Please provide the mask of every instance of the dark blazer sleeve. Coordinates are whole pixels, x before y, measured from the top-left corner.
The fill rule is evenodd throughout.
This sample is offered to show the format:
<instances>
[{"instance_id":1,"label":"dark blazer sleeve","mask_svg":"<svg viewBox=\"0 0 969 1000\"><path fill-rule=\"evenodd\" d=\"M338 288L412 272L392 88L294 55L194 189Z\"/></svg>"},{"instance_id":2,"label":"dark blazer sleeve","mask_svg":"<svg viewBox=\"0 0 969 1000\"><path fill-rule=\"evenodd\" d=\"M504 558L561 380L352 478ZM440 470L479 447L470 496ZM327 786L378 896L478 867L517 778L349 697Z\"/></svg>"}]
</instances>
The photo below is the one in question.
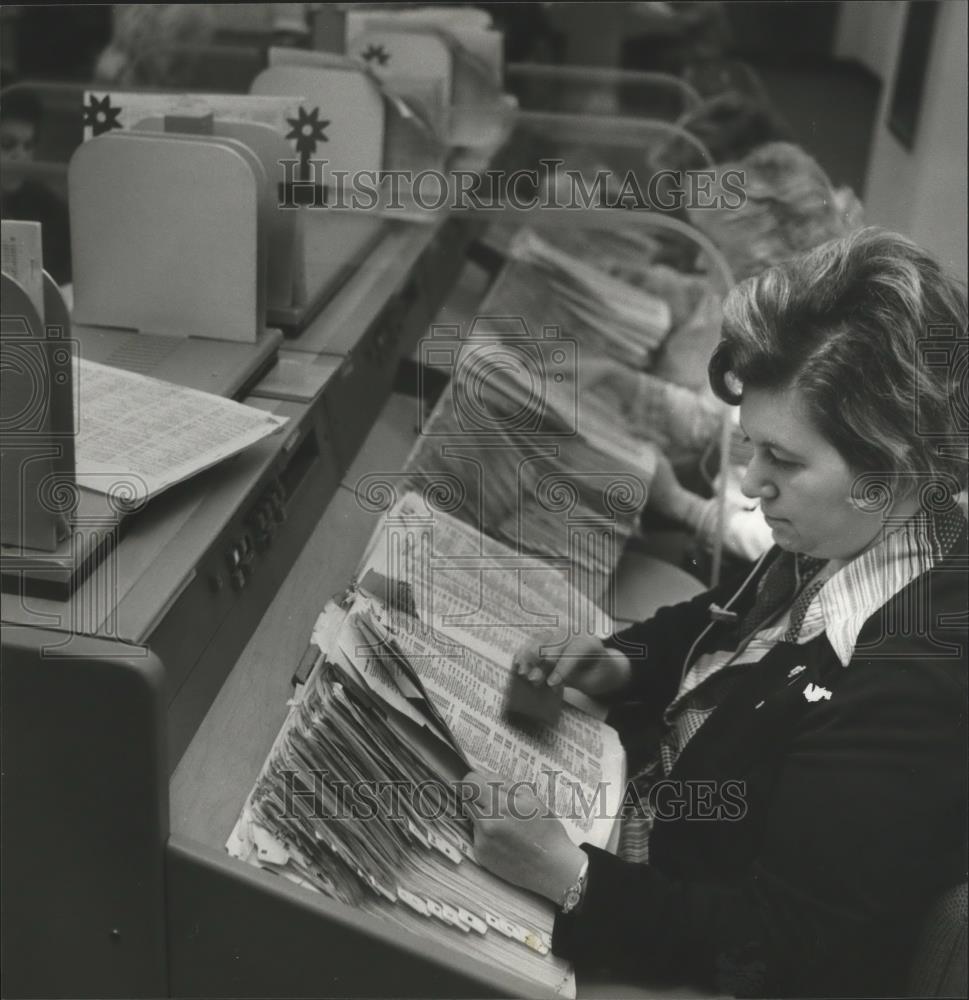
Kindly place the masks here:
<instances>
[{"instance_id":1,"label":"dark blazer sleeve","mask_svg":"<svg viewBox=\"0 0 969 1000\"><path fill-rule=\"evenodd\" d=\"M622 695L628 701L641 702L660 713L677 693L684 660L694 642L711 622L710 604L724 605L743 582L745 574L732 576L716 587L680 604L662 607L650 619L617 632L605 640L606 647L619 649L627 655L633 666L631 685Z\"/></svg>"},{"instance_id":2,"label":"dark blazer sleeve","mask_svg":"<svg viewBox=\"0 0 969 1000\"><path fill-rule=\"evenodd\" d=\"M578 968L611 967L612 971L642 977L693 972L707 986L735 994L794 993L824 979L825 968L865 941L874 924L918 906L940 885L944 834L965 829L966 673L964 626L960 660L941 657L920 636L892 641L876 658L858 658L849 663L830 703L807 708L788 742L777 749L776 778L766 794L750 860L720 878L693 881L647 865L630 864L591 846L586 896L579 911L556 917L553 951L573 960Z\"/></svg>"}]
</instances>

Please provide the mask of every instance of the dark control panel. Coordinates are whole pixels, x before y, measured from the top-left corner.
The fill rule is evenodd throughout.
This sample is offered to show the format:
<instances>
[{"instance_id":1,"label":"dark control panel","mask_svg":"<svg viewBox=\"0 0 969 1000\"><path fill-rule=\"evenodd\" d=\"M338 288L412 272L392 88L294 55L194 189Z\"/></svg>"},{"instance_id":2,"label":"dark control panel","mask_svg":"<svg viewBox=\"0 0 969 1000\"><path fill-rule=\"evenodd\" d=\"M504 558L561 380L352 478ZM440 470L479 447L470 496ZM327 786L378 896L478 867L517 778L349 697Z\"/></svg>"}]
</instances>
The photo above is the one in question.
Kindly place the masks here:
<instances>
[{"instance_id":1,"label":"dark control panel","mask_svg":"<svg viewBox=\"0 0 969 1000\"><path fill-rule=\"evenodd\" d=\"M231 668L339 484L340 468L318 420L309 414L295 446L282 453L253 485L250 493L206 549L198 555L194 577L149 638L149 645L164 662L167 687L170 764L173 768Z\"/></svg>"},{"instance_id":2,"label":"dark control panel","mask_svg":"<svg viewBox=\"0 0 969 1000\"><path fill-rule=\"evenodd\" d=\"M247 585L253 574L256 555L269 549L280 527L287 519L287 497L285 488L279 479L274 479L243 518L244 532L231 538L224 554L224 572L215 572L209 576L210 589L217 592L223 589L227 580L233 589L240 591Z\"/></svg>"}]
</instances>

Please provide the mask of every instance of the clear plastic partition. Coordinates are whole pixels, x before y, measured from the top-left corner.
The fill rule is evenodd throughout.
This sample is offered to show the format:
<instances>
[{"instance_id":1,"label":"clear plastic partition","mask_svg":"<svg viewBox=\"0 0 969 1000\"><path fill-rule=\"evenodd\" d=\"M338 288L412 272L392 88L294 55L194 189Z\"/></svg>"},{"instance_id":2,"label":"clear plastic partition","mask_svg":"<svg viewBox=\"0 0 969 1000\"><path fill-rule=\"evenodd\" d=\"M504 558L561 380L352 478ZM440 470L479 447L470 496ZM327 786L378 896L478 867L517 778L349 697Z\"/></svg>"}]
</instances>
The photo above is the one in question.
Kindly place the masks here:
<instances>
[{"instance_id":1,"label":"clear plastic partition","mask_svg":"<svg viewBox=\"0 0 969 1000\"><path fill-rule=\"evenodd\" d=\"M115 109L102 101L103 107L85 102L85 93L103 94L111 92L247 94L252 78L265 66L265 59L258 50L229 47L183 47L176 47L180 57L184 55L188 61L182 64L184 82L167 86L132 80L108 82L66 83L28 80L11 85L0 91L0 102L5 117L30 115L35 121L32 159L35 164L66 164L83 140L85 125L89 125L95 134L120 126L114 115ZM217 53L226 59L207 62L209 52ZM10 165L10 159L4 159L4 170Z\"/></svg>"},{"instance_id":2,"label":"clear plastic partition","mask_svg":"<svg viewBox=\"0 0 969 1000\"><path fill-rule=\"evenodd\" d=\"M719 338L721 301L734 282L729 266L715 246L692 226L659 213L597 208L578 210L537 206L520 209L509 207L493 213L486 240L500 265L467 330L435 329L422 345L426 364L445 367L453 385L427 423L408 471L460 479L468 508L460 515L500 540L568 566L583 591L599 600L604 597L626 540L637 531L657 466L657 450L668 456L681 481L713 498L720 525L724 515L723 476L714 490L714 478L730 453L732 414L708 389L707 361ZM715 534L711 576L719 579L723 529Z\"/></svg>"},{"instance_id":3,"label":"clear plastic partition","mask_svg":"<svg viewBox=\"0 0 969 1000\"><path fill-rule=\"evenodd\" d=\"M592 115L646 117L673 122L697 107L701 99L696 90L687 82L669 74L589 67L561 66L533 63L512 63L505 68L505 88L515 96L523 110Z\"/></svg>"},{"instance_id":4,"label":"clear plastic partition","mask_svg":"<svg viewBox=\"0 0 969 1000\"><path fill-rule=\"evenodd\" d=\"M757 73L747 64L741 60L722 58L708 58L690 63L684 70L684 79L687 85L703 98L715 97L729 92L733 92L758 102L769 102L769 97Z\"/></svg>"},{"instance_id":5,"label":"clear plastic partition","mask_svg":"<svg viewBox=\"0 0 969 1000\"><path fill-rule=\"evenodd\" d=\"M536 195L555 189L554 204L580 208L590 206L635 208L674 212L684 206L677 189L693 180L679 176L688 171L709 171L715 163L703 142L680 126L663 120L534 112L518 113L505 153L508 166L535 176Z\"/></svg>"},{"instance_id":6,"label":"clear plastic partition","mask_svg":"<svg viewBox=\"0 0 969 1000\"><path fill-rule=\"evenodd\" d=\"M214 93L247 93L250 81L265 61L257 50L228 47L179 47L179 60L184 56L187 61L170 65L180 67L179 74L187 82L167 88L132 82L100 83L64 83L48 81L23 81L4 88L0 94L4 119L13 118L31 122L33 143L30 152L5 150L2 154L2 169L8 176L21 175L45 182L63 197L67 196L66 170L73 153L83 143L85 126L90 126L95 135L119 125L112 120L116 110L107 103L85 102L86 92L134 91L156 93L192 91ZM217 52L217 58L209 60L209 52Z\"/></svg>"}]
</instances>

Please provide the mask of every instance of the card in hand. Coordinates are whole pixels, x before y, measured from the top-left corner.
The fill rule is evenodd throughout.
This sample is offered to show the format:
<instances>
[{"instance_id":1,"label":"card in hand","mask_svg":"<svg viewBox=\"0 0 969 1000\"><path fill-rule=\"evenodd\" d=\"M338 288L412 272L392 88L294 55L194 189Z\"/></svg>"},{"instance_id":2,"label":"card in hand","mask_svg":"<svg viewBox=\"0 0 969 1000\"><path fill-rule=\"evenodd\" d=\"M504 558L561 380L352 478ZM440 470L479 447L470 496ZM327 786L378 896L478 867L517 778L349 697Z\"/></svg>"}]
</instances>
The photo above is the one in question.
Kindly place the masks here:
<instances>
[{"instance_id":1,"label":"card in hand","mask_svg":"<svg viewBox=\"0 0 969 1000\"><path fill-rule=\"evenodd\" d=\"M532 683L523 675L513 672L510 676L506 694L505 712L510 719L531 722L538 721L552 726L556 723L562 710L563 698L563 686L550 687L544 683L537 685Z\"/></svg>"}]
</instances>

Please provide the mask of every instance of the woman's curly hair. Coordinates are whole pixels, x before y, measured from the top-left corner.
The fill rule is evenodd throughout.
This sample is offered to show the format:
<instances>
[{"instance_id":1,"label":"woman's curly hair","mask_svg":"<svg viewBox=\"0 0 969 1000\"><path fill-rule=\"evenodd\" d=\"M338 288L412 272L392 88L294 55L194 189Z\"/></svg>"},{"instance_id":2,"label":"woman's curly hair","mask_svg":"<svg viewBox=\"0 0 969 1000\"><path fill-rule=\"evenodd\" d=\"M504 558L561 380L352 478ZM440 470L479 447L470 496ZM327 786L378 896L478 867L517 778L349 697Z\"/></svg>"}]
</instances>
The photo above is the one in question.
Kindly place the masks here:
<instances>
[{"instance_id":1,"label":"woman's curly hair","mask_svg":"<svg viewBox=\"0 0 969 1000\"><path fill-rule=\"evenodd\" d=\"M722 338L709 362L709 378L715 394L730 404L739 404L745 386L767 389L797 388L817 427L856 472L884 473L912 485L944 482L952 492L966 487L969 362L966 291L928 254L904 236L871 227L825 243L808 253L774 267L735 286L725 302Z\"/></svg>"}]
</instances>

